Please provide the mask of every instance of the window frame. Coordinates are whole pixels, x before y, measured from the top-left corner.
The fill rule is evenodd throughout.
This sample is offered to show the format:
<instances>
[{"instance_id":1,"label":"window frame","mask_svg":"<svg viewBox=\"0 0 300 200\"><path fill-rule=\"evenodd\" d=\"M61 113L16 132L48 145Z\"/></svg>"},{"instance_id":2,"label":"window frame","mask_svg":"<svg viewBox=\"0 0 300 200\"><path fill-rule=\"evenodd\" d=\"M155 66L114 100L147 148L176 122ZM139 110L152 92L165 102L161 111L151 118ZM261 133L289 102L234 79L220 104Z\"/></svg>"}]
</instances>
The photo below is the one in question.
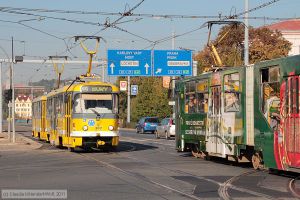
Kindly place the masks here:
<instances>
[{"instance_id":1,"label":"window frame","mask_svg":"<svg viewBox=\"0 0 300 200\"><path fill-rule=\"evenodd\" d=\"M224 113L236 113L241 112L242 103L241 98L241 87L242 89L241 82L241 77L240 72L231 72L233 73L225 74L223 76L223 105ZM226 101L226 94L234 94L238 96L238 100L237 101L239 106L237 110L230 111L226 110L226 105L225 107ZM229 90L225 89L225 77L233 75L233 74L237 74L238 76L238 80L233 80L239 82L238 89L237 91L233 90Z\"/></svg>"},{"instance_id":2,"label":"window frame","mask_svg":"<svg viewBox=\"0 0 300 200\"><path fill-rule=\"evenodd\" d=\"M209 93L209 89L208 91L209 86L208 81L210 79L206 78L204 79L203 79L196 81L196 93L195 97L197 101L196 108L196 113L203 114L207 114L209 109L208 109ZM206 105L207 103L207 109L205 113L205 107L204 105L203 110L200 110L200 106L198 105L203 101L203 103L205 99L205 95L207 96L206 101L207 99ZM205 87L203 91L198 90L197 85L197 84L201 83L205 84L206 81L206 89ZM201 101L199 97L200 95L201 93L203 96L203 97L202 101Z\"/></svg>"},{"instance_id":3,"label":"window frame","mask_svg":"<svg viewBox=\"0 0 300 200\"><path fill-rule=\"evenodd\" d=\"M264 97L264 85L269 84L278 84L277 92L279 95L277 96L280 100L280 66L278 65L270 65L272 66L267 66L260 69L259 72L260 76L259 89L259 110L265 117L265 102L266 104ZM278 74L277 81L270 81L270 69L272 68L278 68ZM263 82L262 71L264 70L268 70L268 81ZM264 119L268 120L267 118ZM287 84L288 86L288 81Z\"/></svg>"}]
</instances>

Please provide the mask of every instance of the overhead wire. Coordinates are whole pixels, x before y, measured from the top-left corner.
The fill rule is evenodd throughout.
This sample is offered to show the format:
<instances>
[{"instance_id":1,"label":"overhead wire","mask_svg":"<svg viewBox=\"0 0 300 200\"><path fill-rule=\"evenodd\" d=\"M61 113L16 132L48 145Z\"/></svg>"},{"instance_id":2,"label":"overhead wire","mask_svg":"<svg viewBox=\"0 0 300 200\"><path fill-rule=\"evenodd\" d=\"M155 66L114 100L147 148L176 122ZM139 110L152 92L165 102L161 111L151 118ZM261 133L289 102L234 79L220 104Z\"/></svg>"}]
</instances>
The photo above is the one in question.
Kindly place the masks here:
<instances>
[{"instance_id":1,"label":"overhead wire","mask_svg":"<svg viewBox=\"0 0 300 200\"><path fill-rule=\"evenodd\" d=\"M0 12L3 12L12 14L25 15L38 17L42 18L58 20L66 21L74 23L79 23L87 25L100 26L106 26L103 24L92 22L80 20L77 20L65 18L55 17L43 15L39 15L30 13L20 12L16 11L12 11L1 9L0 8Z\"/></svg>"},{"instance_id":2,"label":"overhead wire","mask_svg":"<svg viewBox=\"0 0 300 200\"><path fill-rule=\"evenodd\" d=\"M159 40L155 41L154 41L153 45L145 47L144 49L150 48L150 47L154 48L157 44L165 42L170 40L174 38L180 37L191 33L195 32L204 28L208 26L207 25L206 22L199 27L183 33L172 36L168 36ZM268 2L267 2L263 4L243 12L233 15L229 16L225 16L225 17L219 19L219 21L229 20L231 19L235 19L247 13L249 13L265 7L277 2L281 0L273 0Z\"/></svg>"},{"instance_id":3,"label":"overhead wire","mask_svg":"<svg viewBox=\"0 0 300 200\"><path fill-rule=\"evenodd\" d=\"M167 14L157 14L137 13L132 13L131 11L136 8L134 8L130 11L122 13L120 12L114 12L94 11L88 11L64 10L52 9L54 10L49 9L35 8L36 9L30 8L29 8L7 7L0 7L0 12L1 10L12 11L21 11L34 12L38 12L66 14L71 14L90 15L94 15L115 16L125 16L123 15L130 16L148 17L155 18L180 18L185 19L183 18L200 19L198 18L205 19L209 18L211 19L216 18L220 18L220 16L211 16L191 15L187 15ZM261 5L244 12L238 13L240 14L231 15L227 18L235 18L238 16L246 14L244 13L249 13L262 8L270 5L276 2L281 1L279 0L272 0ZM137 6L137 7L143 2L141 2L135 6Z\"/></svg>"},{"instance_id":4,"label":"overhead wire","mask_svg":"<svg viewBox=\"0 0 300 200\"><path fill-rule=\"evenodd\" d=\"M103 31L110 27L117 29L149 42L154 46L158 44L169 40L175 37L175 38L183 36L194 32L204 28L203 25L195 29L173 36L168 36L156 41L152 41L146 38L130 32L122 28L116 26L116 24L124 23L126 22L120 22L124 17L133 16L151 17L170 18L220 18L220 16L206 16L184 15L164 15L142 14L136 14L131 12L141 5L145 0L142 0L132 8L127 11L126 10L122 13L102 12L96 11L98 12L78 11L59 10L39 9L20 8L6 7L0 7L0 12L6 12L14 14L20 14L33 16L37 17L53 19L66 21L76 23L80 23L99 26L105 26L101 29L92 35L96 35L102 31ZM121 15L118 19L111 23L106 23L102 24L93 22L63 18L32 14L32 13L17 12L16 10L38 12L46 12L74 14L85 14L108 15ZM238 17L245 14L262 8L277 2L281 0L272 0L261 5L244 12L238 14L232 15L219 20L234 19L244 19L244 17ZM64 38L61 38L49 33L35 28L17 21L16 23L56 38L63 40L66 47L66 50L63 52L69 52L73 56L74 56L70 50L79 44L70 47L67 43ZM258 17L249 17L252 19L276 20L280 20L280 18ZM133 21L132 19L127 21ZM284 19L289 19L288 17Z\"/></svg>"},{"instance_id":5,"label":"overhead wire","mask_svg":"<svg viewBox=\"0 0 300 200\"><path fill-rule=\"evenodd\" d=\"M98 31L91 35L94 36L105 30L113 25L114 25L123 19L124 17L129 16L130 16L131 12L140 6L145 0L142 0L138 3L132 8L122 14L121 17L120 17L111 23L110 22L108 23L104 23L106 24L105 27L104 27ZM74 45L70 47L69 46L69 51L74 48L78 46L80 44L78 43ZM68 50L64 50L61 54L68 52L66 51Z\"/></svg>"}]
</instances>

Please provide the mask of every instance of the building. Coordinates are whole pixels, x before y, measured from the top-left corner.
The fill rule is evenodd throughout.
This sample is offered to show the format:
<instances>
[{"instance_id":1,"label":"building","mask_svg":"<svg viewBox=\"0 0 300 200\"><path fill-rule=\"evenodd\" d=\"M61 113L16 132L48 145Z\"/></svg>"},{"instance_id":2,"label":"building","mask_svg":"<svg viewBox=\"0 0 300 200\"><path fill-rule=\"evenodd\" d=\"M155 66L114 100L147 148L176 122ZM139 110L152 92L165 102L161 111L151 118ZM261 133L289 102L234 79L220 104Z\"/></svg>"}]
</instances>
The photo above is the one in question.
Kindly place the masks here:
<instances>
[{"instance_id":1,"label":"building","mask_svg":"<svg viewBox=\"0 0 300 200\"><path fill-rule=\"evenodd\" d=\"M32 102L29 96L23 95L19 95L15 100L15 115L17 119L31 119L32 115Z\"/></svg>"},{"instance_id":2,"label":"building","mask_svg":"<svg viewBox=\"0 0 300 200\"><path fill-rule=\"evenodd\" d=\"M292 48L290 52L289 51L289 55L295 55L300 54L300 19L292 19L294 20L289 20L283 21L266 26L268 28L271 30L277 30L281 32L283 37L287 40L292 43Z\"/></svg>"}]
</instances>

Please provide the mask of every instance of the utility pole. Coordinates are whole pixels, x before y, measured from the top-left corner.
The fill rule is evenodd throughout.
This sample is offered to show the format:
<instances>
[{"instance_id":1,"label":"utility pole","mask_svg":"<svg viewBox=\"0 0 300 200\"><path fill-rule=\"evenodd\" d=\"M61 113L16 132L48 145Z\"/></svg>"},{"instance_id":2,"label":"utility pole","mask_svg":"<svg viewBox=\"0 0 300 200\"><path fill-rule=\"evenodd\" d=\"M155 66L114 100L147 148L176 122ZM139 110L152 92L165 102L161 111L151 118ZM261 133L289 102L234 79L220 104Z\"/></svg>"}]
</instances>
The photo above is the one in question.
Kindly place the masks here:
<instances>
[{"instance_id":1,"label":"utility pole","mask_svg":"<svg viewBox=\"0 0 300 200\"><path fill-rule=\"evenodd\" d=\"M171 79L172 83L172 101L175 101L175 77L174 75ZM174 51L175 47L175 32L173 28L172 35L172 48ZM176 110L175 109L175 105L173 105L173 112L172 117L174 120L176 116L175 115Z\"/></svg>"},{"instance_id":2,"label":"utility pole","mask_svg":"<svg viewBox=\"0 0 300 200\"><path fill-rule=\"evenodd\" d=\"M12 82L12 130L13 134L12 137L12 141L14 144L16 140L15 131L15 97L14 93L15 95L14 84L14 51L13 36L12 39L12 60L11 64L12 74L11 78Z\"/></svg>"},{"instance_id":3,"label":"utility pole","mask_svg":"<svg viewBox=\"0 0 300 200\"><path fill-rule=\"evenodd\" d=\"M127 79L127 90L128 88L127 95L128 95L127 98L127 122L129 125L130 121L130 112L131 108L130 107L131 104L130 99L131 101L130 96L130 76L128 76Z\"/></svg>"},{"instance_id":4,"label":"utility pole","mask_svg":"<svg viewBox=\"0 0 300 200\"><path fill-rule=\"evenodd\" d=\"M249 9L249 1L247 0L245 0L245 30L244 37L245 35L244 48L244 64L247 65L249 64L249 29L248 31L249 23L248 19L249 15L248 11Z\"/></svg>"},{"instance_id":5,"label":"utility pole","mask_svg":"<svg viewBox=\"0 0 300 200\"><path fill-rule=\"evenodd\" d=\"M3 127L2 128L3 116L3 106L2 101L3 103L2 98L3 97L2 94L3 94L2 87L2 63L1 61L0 72L0 107L1 105L0 112L0 133L2 133Z\"/></svg>"}]
</instances>

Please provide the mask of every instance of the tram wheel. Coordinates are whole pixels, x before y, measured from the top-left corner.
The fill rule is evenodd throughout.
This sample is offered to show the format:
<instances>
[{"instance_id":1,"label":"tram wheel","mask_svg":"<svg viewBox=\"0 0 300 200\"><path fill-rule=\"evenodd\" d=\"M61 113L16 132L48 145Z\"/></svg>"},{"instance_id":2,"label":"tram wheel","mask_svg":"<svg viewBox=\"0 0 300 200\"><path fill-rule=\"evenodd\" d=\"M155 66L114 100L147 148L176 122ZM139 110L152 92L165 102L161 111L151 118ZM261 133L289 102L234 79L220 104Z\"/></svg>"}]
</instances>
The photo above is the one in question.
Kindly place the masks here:
<instances>
[{"instance_id":1,"label":"tram wheel","mask_svg":"<svg viewBox=\"0 0 300 200\"><path fill-rule=\"evenodd\" d=\"M259 170L264 168L263 161L261 155L258 153L256 153L252 155L252 164L254 169Z\"/></svg>"},{"instance_id":2,"label":"tram wheel","mask_svg":"<svg viewBox=\"0 0 300 200\"><path fill-rule=\"evenodd\" d=\"M206 157L204 153L203 152L199 150L199 146L195 144L193 145L192 146L191 151L193 156L197 158L205 159L204 158Z\"/></svg>"},{"instance_id":3,"label":"tram wheel","mask_svg":"<svg viewBox=\"0 0 300 200\"><path fill-rule=\"evenodd\" d=\"M75 148L73 147L68 147L68 149L70 152L74 152L75 150Z\"/></svg>"}]
</instances>

